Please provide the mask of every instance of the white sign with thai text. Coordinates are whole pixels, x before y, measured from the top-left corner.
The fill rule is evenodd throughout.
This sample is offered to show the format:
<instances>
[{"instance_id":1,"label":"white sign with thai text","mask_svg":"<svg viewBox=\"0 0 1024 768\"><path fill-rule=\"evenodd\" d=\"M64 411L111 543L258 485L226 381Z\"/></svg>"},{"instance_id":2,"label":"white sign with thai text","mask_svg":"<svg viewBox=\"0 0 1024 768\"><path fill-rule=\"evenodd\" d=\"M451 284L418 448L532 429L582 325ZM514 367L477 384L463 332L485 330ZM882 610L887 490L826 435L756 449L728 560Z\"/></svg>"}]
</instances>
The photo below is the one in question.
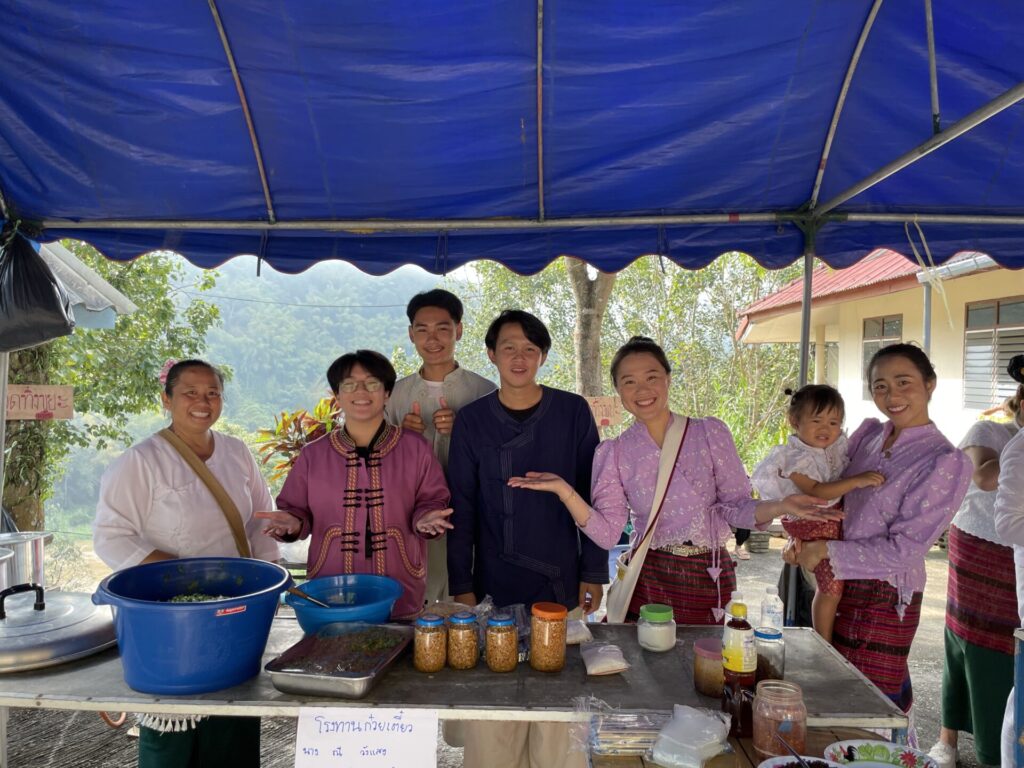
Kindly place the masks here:
<instances>
[{"instance_id":1,"label":"white sign with thai text","mask_svg":"<svg viewBox=\"0 0 1024 768\"><path fill-rule=\"evenodd\" d=\"M617 426L623 422L624 412L619 397L613 396L586 397L598 427Z\"/></svg>"},{"instance_id":2,"label":"white sign with thai text","mask_svg":"<svg viewBox=\"0 0 1024 768\"><path fill-rule=\"evenodd\" d=\"M7 391L6 420L34 420L73 419L73 390L72 386L25 384L10 384Z\"/></svg>"},{"instance_id":3,"label":"white sign with thai text","mask_svg":"<svg viewBox=\"0 0 1024 768\"><path fill-rule=\"evenodd\" d=\"M436 768L438 723L437 711L428 709L354 708L304 708L300 710L297 728L295 760L295 768L317 768L329 766L357 766L369 768Z\"/></svg>"}]
</instances>

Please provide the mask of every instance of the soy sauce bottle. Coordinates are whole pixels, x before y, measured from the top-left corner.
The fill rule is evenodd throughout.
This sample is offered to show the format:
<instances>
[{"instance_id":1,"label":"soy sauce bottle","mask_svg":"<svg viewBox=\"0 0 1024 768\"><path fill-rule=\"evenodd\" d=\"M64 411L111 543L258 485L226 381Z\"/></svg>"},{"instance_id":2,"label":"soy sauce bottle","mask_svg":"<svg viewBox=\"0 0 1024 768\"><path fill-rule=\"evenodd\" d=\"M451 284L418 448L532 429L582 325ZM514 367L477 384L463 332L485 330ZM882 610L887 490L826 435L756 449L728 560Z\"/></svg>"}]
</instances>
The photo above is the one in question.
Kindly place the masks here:
<instances>
[{"instance_id":1,"label":"soy sauce bottle","mask_svg":"<svg viewBox=\"0 0 1024 768\"><path fill-rule=\"evenodd\" d=\"M723 644L723 661L724 681L722 710L731 714L730 737L751 737L753 732L753 696L756 679L757 659L754 632L747 620L747 605L734 599L730 608L730 617L724 629Z\"/></svg>"}]
</instances>

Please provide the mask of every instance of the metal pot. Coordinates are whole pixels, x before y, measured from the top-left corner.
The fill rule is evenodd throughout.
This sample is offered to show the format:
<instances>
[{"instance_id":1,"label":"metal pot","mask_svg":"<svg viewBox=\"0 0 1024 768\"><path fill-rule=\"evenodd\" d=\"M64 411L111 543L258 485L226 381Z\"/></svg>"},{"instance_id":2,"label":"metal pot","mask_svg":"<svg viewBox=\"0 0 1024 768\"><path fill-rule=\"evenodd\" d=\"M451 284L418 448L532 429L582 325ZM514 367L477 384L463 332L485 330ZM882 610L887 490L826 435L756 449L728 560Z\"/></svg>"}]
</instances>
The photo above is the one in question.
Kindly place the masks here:
<instances>
[{"instance_id":1,"label":"metal pot","mask_svg":"<svg viewBox=\"0 0 1024 768\"><path fill-rule=\"evenodd\" d=\"M0 591L2 591L12 584L10 573L10 564L14 557L14 553L11 549L0 548Z\"/></svg>"},{"instance_id":2,"label":"metal pot","mask_svg":"<svg viewBox=\"0 0 1024 768\"><path fill-rule=\"evenodd\" d=\"M52 539L52 533L35 531L0 534L0 547L14 551L14 558L8 562L9 585L34 584L45 586L44 579L44 544Z\"/></svg>"}]
</instances>

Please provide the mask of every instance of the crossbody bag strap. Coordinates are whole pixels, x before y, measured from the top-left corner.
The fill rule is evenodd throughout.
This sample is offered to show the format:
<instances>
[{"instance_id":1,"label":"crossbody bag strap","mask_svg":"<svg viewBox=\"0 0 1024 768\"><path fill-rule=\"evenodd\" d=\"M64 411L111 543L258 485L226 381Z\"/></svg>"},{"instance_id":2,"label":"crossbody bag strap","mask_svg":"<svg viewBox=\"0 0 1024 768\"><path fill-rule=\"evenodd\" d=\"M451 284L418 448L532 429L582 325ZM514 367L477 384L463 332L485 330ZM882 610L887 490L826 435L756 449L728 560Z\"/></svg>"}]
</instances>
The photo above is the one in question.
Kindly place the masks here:
<instances>
[{"instance_id":1,"label":"crossbody bag strap","mask_svg":"<svg viewBox=\"0 0 1024 768\"><path fill-rule=\"evenodd\" d=\"M230 528L238 553L241 557L252 558L251 551L240 514L236 506L221 484L195 452L181 438L167 427L156 433L167 441L181 456L203 482L217 502Z\"/></svg>"},{"instance_id":2,"label":"crossbody bag strap","mask_svg":"<svg viewBox=\"0 0 1024 768\"><path fill-rule=\"evenodd\" d=\"M686 417L675 417L667 430L660 453L659 468L649 524L634 553L648 546L661 513L674 468L678 460L687 433L690 419Z\"/></svg>"}]
</instances>

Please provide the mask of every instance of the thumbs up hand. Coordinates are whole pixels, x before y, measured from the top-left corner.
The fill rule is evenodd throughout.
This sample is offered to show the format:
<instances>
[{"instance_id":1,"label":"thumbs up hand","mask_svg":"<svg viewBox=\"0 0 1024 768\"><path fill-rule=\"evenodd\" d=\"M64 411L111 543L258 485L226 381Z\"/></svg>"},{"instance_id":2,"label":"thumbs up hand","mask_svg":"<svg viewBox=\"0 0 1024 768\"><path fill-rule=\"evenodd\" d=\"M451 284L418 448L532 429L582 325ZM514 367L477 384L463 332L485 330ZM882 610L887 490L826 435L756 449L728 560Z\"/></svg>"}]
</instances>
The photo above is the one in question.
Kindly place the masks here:
<instances>
[{"instance_id":1,"label":"thumbs up hand","mask_svg":"<svg viewBox=\"0 0 1024 768\"><path fill-rule=\"evenodd\" d=\"M404 416L402 424L402 429L409 429L418 433L422 434L425 429L425 425L420 414L420 406L418 402L413 402L411 411Z\"/></svg>"},{"instance_id":2,"label":"thumbs up hand","mask_svg":"<svg viewBox=\"0 0 1024 768\"><path fill-rule=\"evenodd\" d=\"M455 411L448 406L446 399L442 396L439 400L440 408L433 414L433 421L435 429L439 434L450 434L454 423Z\"/></svg>"}]
</instances>

